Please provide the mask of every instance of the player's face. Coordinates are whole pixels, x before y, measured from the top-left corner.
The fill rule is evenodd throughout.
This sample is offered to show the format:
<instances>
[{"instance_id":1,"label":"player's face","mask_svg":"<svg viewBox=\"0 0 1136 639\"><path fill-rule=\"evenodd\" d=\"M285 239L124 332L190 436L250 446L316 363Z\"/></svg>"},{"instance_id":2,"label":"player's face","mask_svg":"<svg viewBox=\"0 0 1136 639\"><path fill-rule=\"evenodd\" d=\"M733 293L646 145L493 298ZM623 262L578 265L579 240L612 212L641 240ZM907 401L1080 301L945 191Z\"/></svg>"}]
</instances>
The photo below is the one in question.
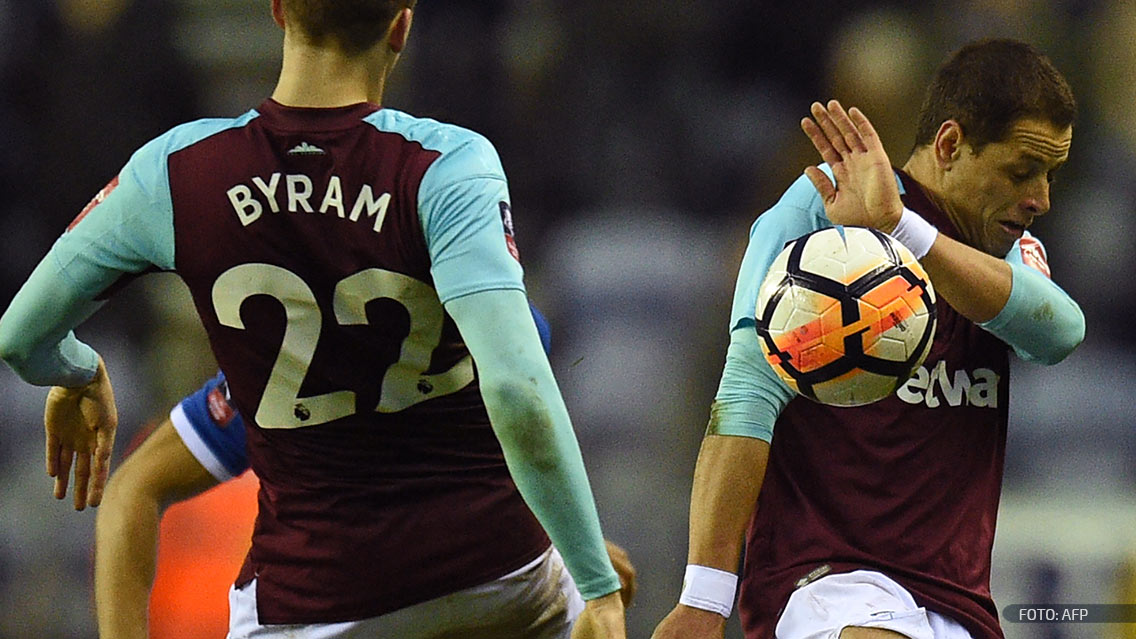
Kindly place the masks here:
<instances>
[{"instance_id":1,"label":"player's face","mask_svg":"<svg viewBox=\"0 0 1136 639\"><path fill-rule=\"evenodd\" d=\"M1046 213L1050 207L1050 188L1055 172L1067 159L1072 137L1072 127L1061 129L1046 121L1028 118L1018 121L1011 129L1006 139L985 145L977 154L965 141L960 147L960 155L946 175L948 196L955 215L955 222L967 243L989 254L999 257L1004 256L1036 218Z\"/></svg>"}]
</instances>

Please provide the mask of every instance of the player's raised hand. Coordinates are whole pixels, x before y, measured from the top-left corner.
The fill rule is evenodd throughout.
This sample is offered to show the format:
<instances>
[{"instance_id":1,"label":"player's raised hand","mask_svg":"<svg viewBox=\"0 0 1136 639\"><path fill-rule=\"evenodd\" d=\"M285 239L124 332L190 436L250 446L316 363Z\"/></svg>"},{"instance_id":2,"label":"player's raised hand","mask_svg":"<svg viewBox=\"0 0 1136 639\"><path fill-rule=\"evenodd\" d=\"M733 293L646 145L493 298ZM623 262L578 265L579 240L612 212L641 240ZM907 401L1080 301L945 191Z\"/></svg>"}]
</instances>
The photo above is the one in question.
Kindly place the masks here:
<instances>
[{"instance_id":1,"label":"player's raised hand","mask_svg":"<svg viewBox=\"0 0 1136 639\"><path fill-rule=\"evenodd\" d=\"M571 639L626 639L625 616L624 606L619 591L585 602L585 608L574 624L571 635Z\"/></svg>"},{"instance_id":2,"label":"player's raised hand","mask_svg":"<svg viewBox=\"0 0 1136 639\"><path fill-rule=\"evenodd\" d=\"M46 464L47 475L55 478L54 497L62 500L66 495L70 472L73 464L75 477L74 502L75 510L82 510L87 506L99 506L107 480L117 424L117 413L112 387L101 357L94 379L85 386L77 388L54 387L49 391L45 408Z\"/></svg>"},{"instance_id":3,"label":"player's raised hand","mask_svg":"<svg viewBox=\"0 0 1136 639\"><path fill-rule=\"evenodd\" d=\"M804 172L821 195L827 216L834 224L865 226L889 232L898 224L903 208L891 163L873 126L860 110L854 107L847 113L837 100L831 100L825 105L815 101L811 108L812 118L805 117L801 122L801 127L823 159L832 169L836 184L817 167L807 167Z\"/></svg>"},{"instance_id":4,"label":"player's raised hand","mask_svg":"<svg viewBox=\"0 0 1136 639\"><path fill-rule=\"evenodd\" d=\"M723 639L725 630L725 618L716 613L679 604L659 623L650 639Z\"/></svg>"}]
</instances>

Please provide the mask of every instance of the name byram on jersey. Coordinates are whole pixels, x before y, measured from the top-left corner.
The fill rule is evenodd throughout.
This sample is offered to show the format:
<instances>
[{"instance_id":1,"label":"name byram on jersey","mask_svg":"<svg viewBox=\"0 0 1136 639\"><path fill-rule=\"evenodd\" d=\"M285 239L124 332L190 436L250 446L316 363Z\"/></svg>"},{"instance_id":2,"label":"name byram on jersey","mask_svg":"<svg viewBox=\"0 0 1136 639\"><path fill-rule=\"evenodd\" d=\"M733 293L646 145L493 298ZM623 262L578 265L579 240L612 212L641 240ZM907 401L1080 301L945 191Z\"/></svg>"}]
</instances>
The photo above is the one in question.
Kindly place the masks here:
<instances>
[{"instance_id":1,"label":"name byram on jersey","mask_svg":"<svg viewBox=\"0 0 1136 639\"><path fill-rule=\"evenodd\" d=\"M341 178L337 175L331 176L324 192L317 197L312 179L304 174L283 174L276 172L266 180L258 175L249 180L255 191L247 184L235 184L226 193L231 204L242 225L248 226L260 218L266 205L271 213L278 213L284 210L290 213L313 213L328 214L332 209L339 218L357 222L365 212L367 218L375 218L371 229L377 233L381 232L391 198L390 192L384 192L376 198L370 185L364 184L353 198L345 198ZM318 208L312 205L319 201Z\"/></svg>"}]
</instances>

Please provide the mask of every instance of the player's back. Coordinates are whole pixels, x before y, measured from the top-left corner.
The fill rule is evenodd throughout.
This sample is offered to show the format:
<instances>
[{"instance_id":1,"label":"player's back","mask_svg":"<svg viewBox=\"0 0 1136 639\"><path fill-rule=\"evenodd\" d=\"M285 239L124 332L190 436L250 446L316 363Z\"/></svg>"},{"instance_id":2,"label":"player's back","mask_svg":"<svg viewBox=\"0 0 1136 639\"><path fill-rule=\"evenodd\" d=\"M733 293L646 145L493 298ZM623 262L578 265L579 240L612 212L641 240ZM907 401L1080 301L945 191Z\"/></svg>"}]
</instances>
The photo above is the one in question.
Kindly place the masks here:
<instances>
[{"instance_id":1,"label":"player's back","mask_svg":"<svg viewBox=\"0 0 1136 639\"><path fill-rule=\"evenodd\" d=\"M507 191L499 162L489 142L469 131L366 104L334 109L292 109L267 100L257 111L231 122L205 121L171 132L167 164L174 223L176 267L190 289L238 408L253 426L248 435L250 463L262 482L254 543L238 584L256 577L261 623L327 622L373 616L500 576L538 556L549 543L512 483L480 397L471 358L435 287L435 269L462 269L461 287L446 289L449 296L520 285L520 277L505 277L462 254L463 237L493 235L507 259Z\"/></svg>"}]
</instances>

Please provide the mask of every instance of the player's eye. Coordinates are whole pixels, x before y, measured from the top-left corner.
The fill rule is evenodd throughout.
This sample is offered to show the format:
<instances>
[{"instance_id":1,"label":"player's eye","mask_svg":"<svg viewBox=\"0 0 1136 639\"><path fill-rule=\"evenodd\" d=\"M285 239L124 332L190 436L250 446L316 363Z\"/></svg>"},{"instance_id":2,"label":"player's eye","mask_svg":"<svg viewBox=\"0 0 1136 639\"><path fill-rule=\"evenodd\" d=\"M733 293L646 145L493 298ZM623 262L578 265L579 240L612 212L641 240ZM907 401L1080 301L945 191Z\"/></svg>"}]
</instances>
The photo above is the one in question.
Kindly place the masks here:
<instances>
[{"instance_id":1,"label":"player's eye","mask_svg":"<svg viewBox=\"0 0 1136 639\"><path fill-rule=\"evenodd\" d=\"M1033 175L1033 171L1027 170L1012 170L1010 173L1011 180L1016 184L1020 184L1030 179Z\"/></svg>"}]
</instances>

